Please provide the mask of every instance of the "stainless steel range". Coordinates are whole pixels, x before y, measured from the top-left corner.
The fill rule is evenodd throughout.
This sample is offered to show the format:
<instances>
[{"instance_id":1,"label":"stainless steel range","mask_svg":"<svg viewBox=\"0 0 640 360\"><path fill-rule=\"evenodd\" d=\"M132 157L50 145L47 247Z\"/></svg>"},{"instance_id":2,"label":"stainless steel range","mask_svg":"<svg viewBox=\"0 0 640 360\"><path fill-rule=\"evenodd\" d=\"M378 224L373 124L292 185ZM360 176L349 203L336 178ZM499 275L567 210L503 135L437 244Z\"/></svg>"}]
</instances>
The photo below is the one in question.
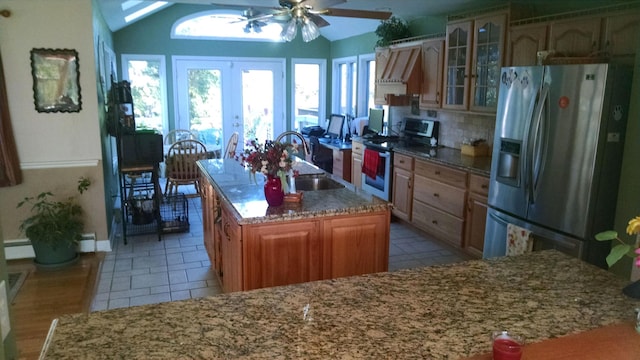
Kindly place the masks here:
<instances>
[{"instance_id":1,"label":"stainless steel range","mask_svg":"<svg viewBox=\"0 0 640 360\"><path fill-rule=\"evenodd\" d=\"M410 147L417 146L426 147L437 146L438 132L439 125L438 121L412 118L404 118L400 136L391 136L375 135L372 137L364 139L365 152L363 161L362 184L362 189L385 200L390 201L391 188L392 184L393 149L396 147Z\"/></svg>"}]
</instances>

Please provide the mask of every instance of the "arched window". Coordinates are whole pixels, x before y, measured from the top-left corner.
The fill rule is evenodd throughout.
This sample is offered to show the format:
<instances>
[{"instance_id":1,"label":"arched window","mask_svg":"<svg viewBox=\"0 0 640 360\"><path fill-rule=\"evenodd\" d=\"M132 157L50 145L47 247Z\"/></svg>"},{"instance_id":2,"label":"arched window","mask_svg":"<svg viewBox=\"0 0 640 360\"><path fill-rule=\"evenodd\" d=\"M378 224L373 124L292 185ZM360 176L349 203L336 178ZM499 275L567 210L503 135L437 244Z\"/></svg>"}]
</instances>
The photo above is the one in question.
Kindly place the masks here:
<instances>
[{"instance_id":1,"label":"arched window","mask_svg":"<svg viewBox=\"0 0 640 360\"><path fill-rule=\"evenodd\" d=\"M267 21L258 19L248 22L242 11L228 10L213 10L211 11L199 12L182 18L175 22L172 28L171 34L171 38L178 39L208 39L238 41L282 41L280 35L282 31L282 26L271 18Z\"/></svg>"}]
</instances>

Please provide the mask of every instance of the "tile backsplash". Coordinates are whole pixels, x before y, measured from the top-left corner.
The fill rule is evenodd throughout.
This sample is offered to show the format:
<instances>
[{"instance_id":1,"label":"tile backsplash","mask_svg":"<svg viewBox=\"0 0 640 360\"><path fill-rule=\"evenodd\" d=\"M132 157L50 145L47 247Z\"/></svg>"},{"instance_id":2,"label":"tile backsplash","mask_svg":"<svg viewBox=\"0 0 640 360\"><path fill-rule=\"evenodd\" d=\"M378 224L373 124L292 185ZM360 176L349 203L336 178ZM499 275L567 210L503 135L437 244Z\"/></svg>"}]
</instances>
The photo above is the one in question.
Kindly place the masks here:
<instances>
[{"instance_id":1,"label":"tile backsplash","mask_svg":"<svg viewBox=\"0 0 640 360\"><path fill-rule=\"evenodd\" d=\"M462 144L465 139L486 139L487 143L492 147L495 127L495 114L485 115L472 113L452 112L440 109L435 111L435 117L430 117L426 110L419 110L419 114L413 114L410 106L393 106L389 108L389 118L392 132L399 132L401 127L402 120L407 117L430 119L436 120L440 122L439 135L439 143L447 147L460 149ZM433 114L433 111L428 112Z\"/></svg>"}]
</instances>

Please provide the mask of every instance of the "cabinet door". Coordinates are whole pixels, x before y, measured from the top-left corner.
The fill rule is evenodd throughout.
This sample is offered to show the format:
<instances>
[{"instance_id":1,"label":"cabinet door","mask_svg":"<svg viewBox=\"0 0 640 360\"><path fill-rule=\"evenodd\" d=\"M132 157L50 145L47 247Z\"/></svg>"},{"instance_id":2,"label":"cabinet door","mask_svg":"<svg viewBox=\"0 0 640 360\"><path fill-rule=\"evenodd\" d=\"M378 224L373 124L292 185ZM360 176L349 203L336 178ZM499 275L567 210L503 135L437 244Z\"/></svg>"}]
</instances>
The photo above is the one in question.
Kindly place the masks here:
<instances>
[{"instance_id":1,"label":"cabinet door","mask_svg":"<svg viewBox=\"0 0 640 360\"><path fill-rule=\"evenodd\" d=\"M460 218L440 210L425 203L414 199L413 206L412 223L417 227L429 233L438 239L446 241L458 248L462 246L464 220Z\"/></svg>"},{"instance_id":2,"label":"cabinet door","mask_svg":"<svg viewBox=\"0 0 640 360\"><path fill-rule=\"evenodd\" d=\"M640 13L636 13L611 16L606 19L605 32L605 36L604 50L612 56L618 58L628 59L632 64L638 47L638 37L640 37Z\"/></svg>"},{"instance_id":3,"label":"cabinet door","mask_svg":"<svg viewBox=\"0 0 640 360\"><path fill-rule=\"evenodd\" d=\"M390 53L391 53L389 48L380 48L376 50L375 54L376 70L376 82L380 79L382 79L385 70L389 61ZM378 91L378 87L376 85L374 88L374 103L377 105L386 105L387 101L384 92Z\"/></svg>"},{"instance_id":4,"label":"cabinet door","mask_svg":"<svg viewBox=\"0 0 640 360\"><path fill-rule=\"evenodd\" d=\"M393 189L392 193L393 213L397 217L407 221L411 221L411 209L413 194L412 186L413 188L412 172L401 168L394 168L393 173Z\"/></svg>"},{"instance_id":5,"label":"cabinet door","mask_svg":"<svg viewBox=\"0 0 640 360\"><path fill-rule=\"evenodd\" d=\"M355 155L355 153L352 157L352 162L351 181L357 188L361 188L362 186L362 167L363 157L360 155Z\"/></svg>"},{"instance_id":6,"label":"cabinet door","mask_svg":"<svg viewBox=\"0 0 640 360\"><path fill-rule=\"evenodd\" d=\"M598 51L599 49L601 23L602 19L599 17L578 19L551 23L549 31L549 50L555 50L556 56L567 57L585 57Z\"/></svg>"},{"instance_id":7,"label":"cabinet door","mask_svg":"<svg viewBox=\"0 0 640 360\"><path fill-rule=\"evenodd\" d=\"M368 273L383 272L388 270L389 245L389 211L382 214L362 215L355 217L334 218L323 222L323 278L326 279L365 274Z\"/></svg>"},{"instance_id":8,"label":"cabinet door","mask_svg":"<svg viewBox=\"0 0 640 360\"><path fill-rule=\"evenodd\" d=\"M243 270L245 290L321 280L320 263L320 246L319 225L318 221L286 223L286 229L283 229L284 224L257 225L249 227L244 240L244 263Z\"/></svg>"},{"instance_id":9,"label":"cabinet door","mask_svg":"<svg viewBox=\"0 0 640 360\"><path fill-rule=\"evenodd\" d=\"M481 258L483 254L484 240L487 211L487 198L476 194L471 193L468 200L466 225L465 234L464 249L474 256Z\"/></svg>"},{"instance_id":10,"label":"cabinet door","mask_svg":"<svg viewBox=\"0 0 640 360\"><path fill-rule=\"evenodd\" d=\"M538 51L544 51L547 47L547 24L536 24L514 27L510 28L509 39L509 43L507 53L507 58L506 62L508 66L532 66L537 64L537 55Z\"/></svg>"},{"instance_id":11,"label":"cabinet door","mask_svg":"<svg viewBox=\"0 0 640 360\"><path fill-rule=\"evenodd\" d=\"M348 182L351 182L351 150L341 150L333 149L333 175L337 176Z\"/></svg>"},{"instance_id":12,"label":"cabinet door","mask_svg":"<svg viewBox=\"0 0 640 360\"><path fill-rule=\"evenodd\" d=\"M466 110L468 106L469 67L471 62L471 41L472 31L471 29L472 21L465 21L456 23L448 23L446 31L446 45L445 62L444 87L445 97L443 107L453 109L462 109Z\"/></svg>"},{"instance_id":13,"label":"cabinet door","mask_svg":"<svg viewBox=\"0 0 640 360\"><path fill-rule=\"evenodd\" d=\"M471 71L470 92L471 100L470 109L480 111L495 111L497 106L500 73L504 51L504 42L506 27L506 14L500 14L493 16L478 18L474 21L473 54L472 68Z\"/></svg>"},{"instance_id":14,"label":"cabinet door","mask_svg":"<svg viewBox=\"0 0 640 360\"><path fill-rule=\"evenodd\" d=\"M422 45L422 67L423 73L422 89L419 103L420 107L433 108L438 108L442 106L442 94L444 55L444 40L437 39L425 41Z\"/></svg>"},{"instance_id":15,"label":"cabinet door","mask_svg":"<svg viewBox=\"0 0 640 360\"><path fill-rule=\"evenodd\" d=\"M230 214L230 210L223 206L222 209L221 232L222 237L221 241L222 263L222 285L224 293L239 291L243 291L242 274L242 237L241 228Z\"/></svg>"}]
</instances>

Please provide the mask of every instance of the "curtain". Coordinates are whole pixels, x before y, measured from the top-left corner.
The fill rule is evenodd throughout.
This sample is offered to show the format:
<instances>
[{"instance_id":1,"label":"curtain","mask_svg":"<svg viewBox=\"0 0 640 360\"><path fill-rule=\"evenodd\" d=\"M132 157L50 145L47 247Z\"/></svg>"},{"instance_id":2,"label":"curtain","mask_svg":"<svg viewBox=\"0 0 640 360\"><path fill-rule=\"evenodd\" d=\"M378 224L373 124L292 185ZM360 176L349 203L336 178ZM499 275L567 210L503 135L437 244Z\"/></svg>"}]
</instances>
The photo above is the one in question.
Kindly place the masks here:
<instances>
[{"instance_id":1,"label":"curtain","mask_svg":"<svg viewBox=\"0 0 640 360\"><path fill-rule=\"evenodd\" d=\"M11 120L8 105L8 100L1 56L0 53L0 187L13 186L22 183L22 176L21 172L11 124Z\"/></svg>"}]
</instances>

